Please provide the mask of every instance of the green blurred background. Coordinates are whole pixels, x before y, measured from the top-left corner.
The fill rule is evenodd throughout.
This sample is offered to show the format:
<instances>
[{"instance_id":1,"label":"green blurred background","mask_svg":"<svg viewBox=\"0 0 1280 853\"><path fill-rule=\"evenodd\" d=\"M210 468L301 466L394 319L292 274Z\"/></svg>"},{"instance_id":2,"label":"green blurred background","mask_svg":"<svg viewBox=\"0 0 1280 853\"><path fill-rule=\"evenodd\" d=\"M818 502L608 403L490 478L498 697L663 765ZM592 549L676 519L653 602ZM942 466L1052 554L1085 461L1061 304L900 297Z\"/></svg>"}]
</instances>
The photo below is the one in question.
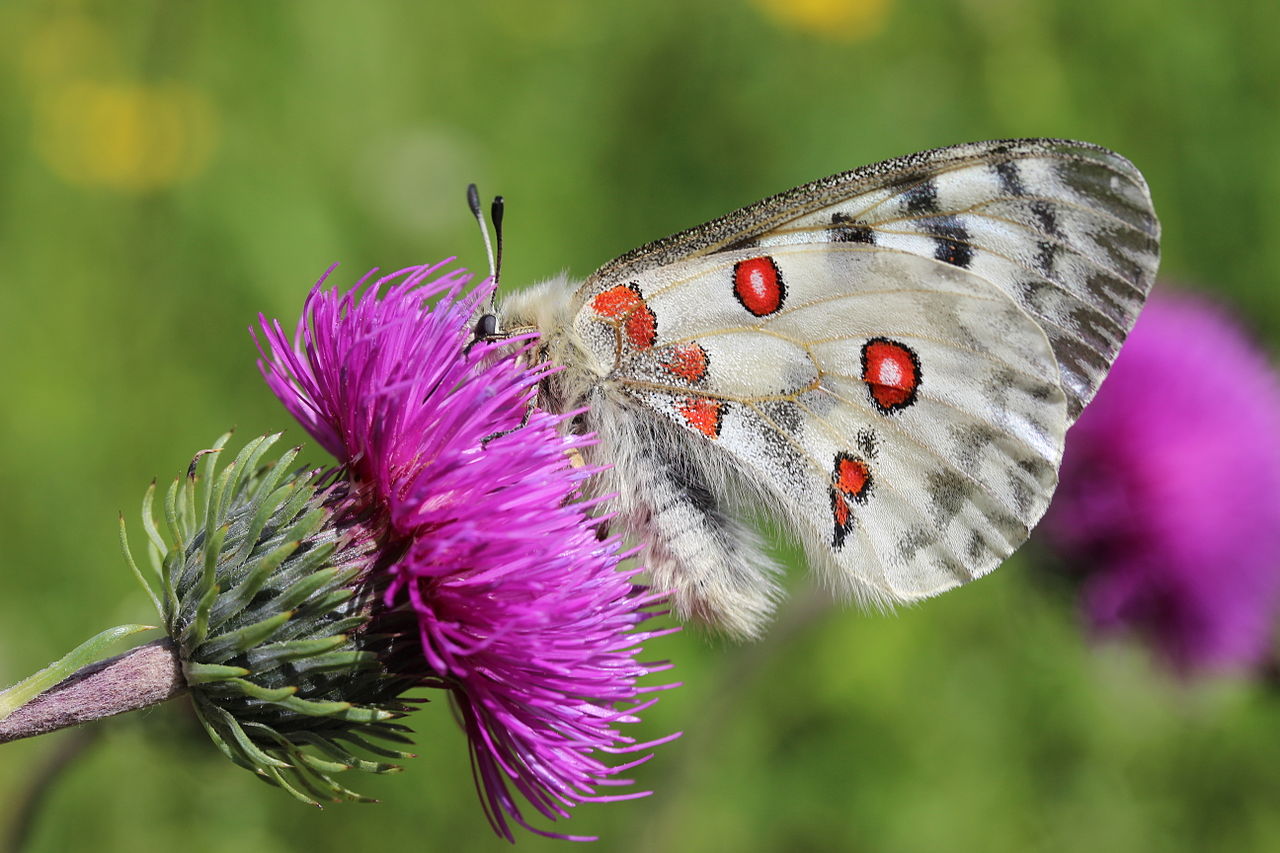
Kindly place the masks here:
<instances>
[{"instance_id":1,"label":"green blurred background","mask_svg":"<svg viewBox=\"0 0 1280 853\"><path fill-rule=\"evenodd\" d=\"M259 311L293 321L307 287L335 260L346 282L373 265L391 269L452 255L481 268L483 251L462 200L468 180L508 199L506 281L515 286L568 269L579 276L626 249L816 177L910 151L975 139L1025 135L1082 137L1121 150L1146 172L1165 226L1164 277L1232 302L1266 340L1280 336L1280 51L1280 3L1182 0L971 0L925 3L879 0L654 0L632 4L563 0L457 3L67 1L0 4L0 685L16 680L108 625L152 618L117 551L116 512L134 513L148 480L171 477L226 427L300 435L258 377L246 328ZM984 581L890 617L839 611L793 572L794 597L766 642L735 648L690 631L659 646L686 683L649 714L642 733L687 732L636 774L653 798L583 807L562 830L603 835L596 850L1141 851L1280 850L1280 694L1237 678L1185 685L1162 673L1138 647L1085 639L1069 589L1036 573L1033 551ZM31 851L499 850L472 792L464 740L441 703L419 713L420 755L401 777L356 781L385 802L311 810L222 760L177 703L110 723L51 793L31 838ZM0 822L18 806L38 770L70 733L0 748ZM529 835L524 849L565 848Z\"/></svg>"}]
</instances>

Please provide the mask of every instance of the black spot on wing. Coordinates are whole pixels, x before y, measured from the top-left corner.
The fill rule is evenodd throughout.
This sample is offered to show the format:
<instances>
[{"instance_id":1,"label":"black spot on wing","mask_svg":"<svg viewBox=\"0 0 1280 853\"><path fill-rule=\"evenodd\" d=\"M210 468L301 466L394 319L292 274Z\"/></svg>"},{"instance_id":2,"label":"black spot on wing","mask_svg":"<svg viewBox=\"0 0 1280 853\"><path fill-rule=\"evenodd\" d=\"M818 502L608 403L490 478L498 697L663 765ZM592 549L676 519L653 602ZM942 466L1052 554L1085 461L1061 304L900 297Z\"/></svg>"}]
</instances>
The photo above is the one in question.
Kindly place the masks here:
<instances>
[{"instance_id":1,"label":"black spot on wing","mask_svg":"<svg viewBox=\"0 0 1280 853\"><path fill-rule=\"evenodd\" d=\"M1053 464L1043 458L1033 457L1019 460L1017 464L1018 469L1044 489L1052 489L1057 481L1057 470Z\"/></svg>"},{"instance_id":2,"label":"black spot on wing","mask_svg":"<svg viewBox=\"0 0 1280 853\"><path fill-rule=\"evenodd\" d=\"M873 460L878 458L879 450L879 439L874 430L865 427L858 430L856 437L856 442L857 448L862 455L867 458Z\"/></svg>"},{"instance_id":3,"label":"black spot on wing","mask_svg":"<svg viewBox=\"0 0 1280 853\"><path fill-rule=\"evenodd\" d=\"M939 210L936 184L932 178L926 178L903 194L904 209L911 214L924 214L937 213Z\"/></svg>"},{"instance_id":4,"label":"black spot on wing","mask_svg":"<svg viewBox=\"0 0 1280 853\"><path fill-rule=\"evenodd\" d=\"M1042 232L1047 235L1056 236L1060 235L1056 214L1049 202L1041 201L1035 201L1030 204L1029 208Z\"/></svg>"},{"instance_id":5,"label":"black spot on wing","mask_svg":"<svg viewBox=\"0 0 1280 853\"><path fill-rule=\"evenodd\" d=\"M983 537L980 531L974 530L970 534L966 549L966 557L971 564L976 564L980 562L986 554L994 552Z\"/></svg>"},{"instance_id":6,"label":"black spot on wing","mask_svg":"<svg viewBox=\"0 0 1280 853\"><path fill-rule=\"evenodd\" d=\"M970 244L971 234L957 216L944 216L927 220L923 223L925 228L935 239L934 258L961 268L969 268L972 263L974 250Z\"/></svg>"},{"instance_id":7,"label":"black spot on wing","mask_svg":"<svg viewBox=\"0 0 1280 853\"><path fill-rule=\"evenodd\" d=\"M1011 196L1019 196L1024 195L1026 191L1023 183L1018 165L1015 161L1006 161L995 164L994 168L1003 192Z\"/></svg>"},{"instance_id":8,"label":"black spot on wing","mask_svg":"<svg viewBox=\"0 0 1280 853\"><path fill-rule=\"evenodd\" d=\"M1015 510L1021 518L1026 518L1032 514L1037 495L1028 485L1024 479L1015 475L1011 469L1009 479L1009 488L1013 501Z\"/></svg>"},{"instance_id":9,"label":"black spot on wing","mask_svg":"<svg viewBox=\"0 0 1280 853\"><path fill-rule=\"evenodd\" d=\"M1034 261L1036 270L1048 278L1052 278L1054 262L1058 254L1059 246L1055 242L1043 241L1037 241L1037 249Z\"/></svg>"},{"instance_id":10,"label":"black spot on wing","mask_svg":"<svg viewBox=\"0 0 1280 853\"><path fill-rule=\"evenodd\" d=\"M1056 484L1057 474L1056 468L1046 460L1039 458L1026 458L1018 461L1015 468L1009 469L1008 480L1018 518L1024 519L1030 517Z\"/></svg>"},{"instance_id":11,"label":"black spot on wing","mask_svg":"<svg viewBox=\"0 0 1280 853\"><path fill-rule=\"evenodd\" d=\"M1042 279L1019 281L1013 288L1020 302L1027 308L1039 315L1047 314L1052 304L1052 298L1057 294L1053 285Z\"/></svg>"},{"instance_id":12,"label":"black spot on wing","mask_svg":"<svg viewBox=\"0 0 1280 853\"><path fill-rule=\"evenodd\" d=\"M933 564L949 573L958 579L962 583L966 583L975 579L976 577L970 567L948 554L943 553L937 557Z\"/></svg>"},{"instance_id":13,"label":"black spot on wing","mask_svg":"<svg viewBox=\"0 0 1280 853\"><path fill-rule=\"evenodd\" d=\"M969 470L976 469L989 447L999 440L1001 433L994 427L988 424L953 425L948 431L951 442L951 453L962 468Z\"/></svg>"},{"instance_id":14,"label":"black spot on wing","mask_svg":"<svg viewBox=\"0 0 1280 853\"><path fill-rule=\"evenodd\" d=\"M912 527L905 532L897 542L897 558L904 563L909 563L915 560L920 550L931 547L937 543L937 536L932 530L922 527Z\"/></svg>"},{"instance_id":15,"label":"black spot on wing","mask_svg":"<svg viewBox=\"0 0 1280 853\"><path fill-rule=\"evenodd\" d=\"M949 526L971 498L974 490L974 485L958 473L945 469L940 469L930 473L926 478L927 492L929 496L932 520L940 529Z\"/></svg>"},{"instance_id":16,"label":"black spot on wing","mask_svg":"<svg viewBox=\"0 0 1280 853\"><path fill-rule=\"evenodd\" d=\"M874 229L865 223L856 222L846 214L837 212L832 215L832 228L831 233L833 242L848 242L874 245L876 241Z\"/></svg>"}]
</instances>

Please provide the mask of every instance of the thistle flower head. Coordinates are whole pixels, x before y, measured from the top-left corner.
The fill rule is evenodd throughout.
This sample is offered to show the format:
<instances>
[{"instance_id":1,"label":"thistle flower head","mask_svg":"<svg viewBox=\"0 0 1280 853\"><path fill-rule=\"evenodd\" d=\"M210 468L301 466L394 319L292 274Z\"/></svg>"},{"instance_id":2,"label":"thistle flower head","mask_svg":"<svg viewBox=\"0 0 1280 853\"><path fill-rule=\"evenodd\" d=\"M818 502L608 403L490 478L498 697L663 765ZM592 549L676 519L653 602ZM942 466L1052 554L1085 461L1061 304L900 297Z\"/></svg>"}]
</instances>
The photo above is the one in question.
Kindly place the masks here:
<instances>
[{"instance_id":1,"label":"thistle flower head","mask_svg":"<svg viewBox=\"0 0 1280 853\"><path fill-rule=\"evenodd\" d=\"M1044 524L1048 537L1083 573L1083 603L1093 627L1105 631L1127 628L1141 632L1180 670L1258 665L1269 651L1280 599L1280 385L1265 357L1234 322L1203 300L1165 293L1150 300L1102 388L1068 435L1058 493Z\"/></svg>"},{"instance_id":2,"label":"thistle flower head","mask_svg":"<svg viewBox=\"0 0 1280 853\"><path fill-rule=\"evenodd\" d=\"M336 781L336 775L352 769L386 774L401 769L396 765L359 756L357 752L395 760L412 756L391 746L408 742L404 725L394 722L411 708L398 698L412 682L387 666L396 656L397 639L372 627L380 553L377 520L359 512L346 485L315 469L290 470L299 450L295 448L274 459L270 451L279 436L253 438L233 459L221 459L225 435L211 449L197 454L184 476L175 479L157 509L154 483L143 501L143 523L158 587L146 579L132 558L122 519L122 541L127 559L154 600L176 652L198 719L226 757L305 802L366 799Z\"/></svg>"},{"instance_id":3,"label":"thistle flower head","mask_svg":"<svg viewBox=\"0 0 1280 853\"><path fill-rule=\"evenodd\" d=\"M525 365L523 342L471 343L471 320L489 293L488 285L464 294L468 275L436 266L411 268L373 281L371 273L345 294L317 284L291 339L279 323L261 319L261 368L269 386L318 442L337 457L363 509L386 522L384 553L396 555L381 570L384 607L407 608L413 613L420 654L414 674L419 683L448 690L462 717L488 816L496 831L512 839L508 820L531 829L520 810L517 794L548 819L563 818L577 802L621 798L598 795L600 786L630 784L616 775L637 762L611 767L602 756L648 750L619 729L650 704L640 679L667 666L637 660L644 643L664 632L641 629L661 599L633 581L636 570L622 570L619 540L601 536L589 503L578 500L581 482L593 472L572 466L568 453L589 439L559 434L560 417L529 408L535 387L548 368Z\"/></svg>"}]
</instances>

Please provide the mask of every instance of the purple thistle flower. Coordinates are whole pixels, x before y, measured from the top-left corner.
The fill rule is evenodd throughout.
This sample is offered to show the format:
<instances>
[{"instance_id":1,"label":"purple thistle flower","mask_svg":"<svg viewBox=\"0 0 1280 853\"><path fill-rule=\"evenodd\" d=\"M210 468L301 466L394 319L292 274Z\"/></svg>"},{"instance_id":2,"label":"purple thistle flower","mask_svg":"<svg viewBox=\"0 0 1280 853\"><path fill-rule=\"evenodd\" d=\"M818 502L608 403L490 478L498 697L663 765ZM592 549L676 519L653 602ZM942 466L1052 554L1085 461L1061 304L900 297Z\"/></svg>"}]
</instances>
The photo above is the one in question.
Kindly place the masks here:
<instances>
[{"instance_id":1,"label":"purple thistle flower","mask_svg":"<svg viewBox=\"0 0 1280 853\"><path fill-rule=\"evenodd\" d=\"M1268 656L1280 598L1280 386L1264 355L1223 312L1198 298L1163 293L1150 301L1099 393L1069 433L1058 492L1044 525L1049 539L1083 574L1083 605L1095 630L1131 628L1147 636L1166 659L1183 672L1256 666Z\"/></svg>"},{"instance_id":2,"label":"purple thistle flower","mask_svg":"<svg viewBox=\"0 0 1280 853\"><path fill-rule=\"evenodd\" d=\"M580 482L595 472L571 465L568 452L590 440L558 434L560 417L528 408L536 385L550 368L526 366L522 341L470 344L470 323L490 292L490 283L464 294L470 276L459 269L440 274L443 264L406 269L370 283L371 272L343 295L319 282L309 295L292 342L279 323L261 318L260 367L273 392L316 440L345 464L364 508L375 510L389 527L387 549L399 554L387 571L385 606L410 606L417 617L425 685L449 690L466 730L483 803L495 832L514 841L507 819L538 833L523 818L512 788L548 819L569 817L568 808L580 802L633 798L649 792L602 796L599 787L632 784L616 775L648 759L610 767L600 755L644 751L679 735L641 744L618 730L654 702L640 697L663 687L641 687L638 680L669 665L637 660L644 642L673 630L637 630L664 598L633 582L637 571L617 569L625 557L616 538L600 539L590 503L578 500Z\"/></svg>"}]
</instances>

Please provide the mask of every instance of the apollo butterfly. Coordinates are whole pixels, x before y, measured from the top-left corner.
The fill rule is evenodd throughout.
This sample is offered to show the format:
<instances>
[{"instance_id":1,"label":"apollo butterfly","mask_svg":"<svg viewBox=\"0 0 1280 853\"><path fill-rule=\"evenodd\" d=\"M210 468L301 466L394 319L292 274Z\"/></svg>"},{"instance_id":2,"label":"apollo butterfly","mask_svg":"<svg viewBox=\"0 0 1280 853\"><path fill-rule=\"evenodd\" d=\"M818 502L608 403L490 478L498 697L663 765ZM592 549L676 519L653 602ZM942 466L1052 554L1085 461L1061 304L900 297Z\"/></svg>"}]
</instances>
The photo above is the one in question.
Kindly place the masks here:
<instances>
[{"instance_id":1,"label":"apollo butterfly","mask_svg":"<svg viewBox=\"0 0 1280 853\"><path fill-rule=\"evenodd\" d=\"M1157 271L1159 227L1143 177L1126 159L1092 144L1050 139L981 142L923 152L819 180L625 254L575 286L560 278L514 294L479 319L477 335L539 331L539 353L562 368L545 379L537 402L554 412L586 411L566 424L599 437L585 461L612 467L595 484L617 522L638 544L655 586L673 590L678 609L741 637L758 634L778 599L777 573L749 519L763 511L780 519L832 586L866 603L885 605L928 597L989 572L1025 540L1054 493L1065 432L1096 391L1135 320Z\"/></svg>"}]
</instances>

